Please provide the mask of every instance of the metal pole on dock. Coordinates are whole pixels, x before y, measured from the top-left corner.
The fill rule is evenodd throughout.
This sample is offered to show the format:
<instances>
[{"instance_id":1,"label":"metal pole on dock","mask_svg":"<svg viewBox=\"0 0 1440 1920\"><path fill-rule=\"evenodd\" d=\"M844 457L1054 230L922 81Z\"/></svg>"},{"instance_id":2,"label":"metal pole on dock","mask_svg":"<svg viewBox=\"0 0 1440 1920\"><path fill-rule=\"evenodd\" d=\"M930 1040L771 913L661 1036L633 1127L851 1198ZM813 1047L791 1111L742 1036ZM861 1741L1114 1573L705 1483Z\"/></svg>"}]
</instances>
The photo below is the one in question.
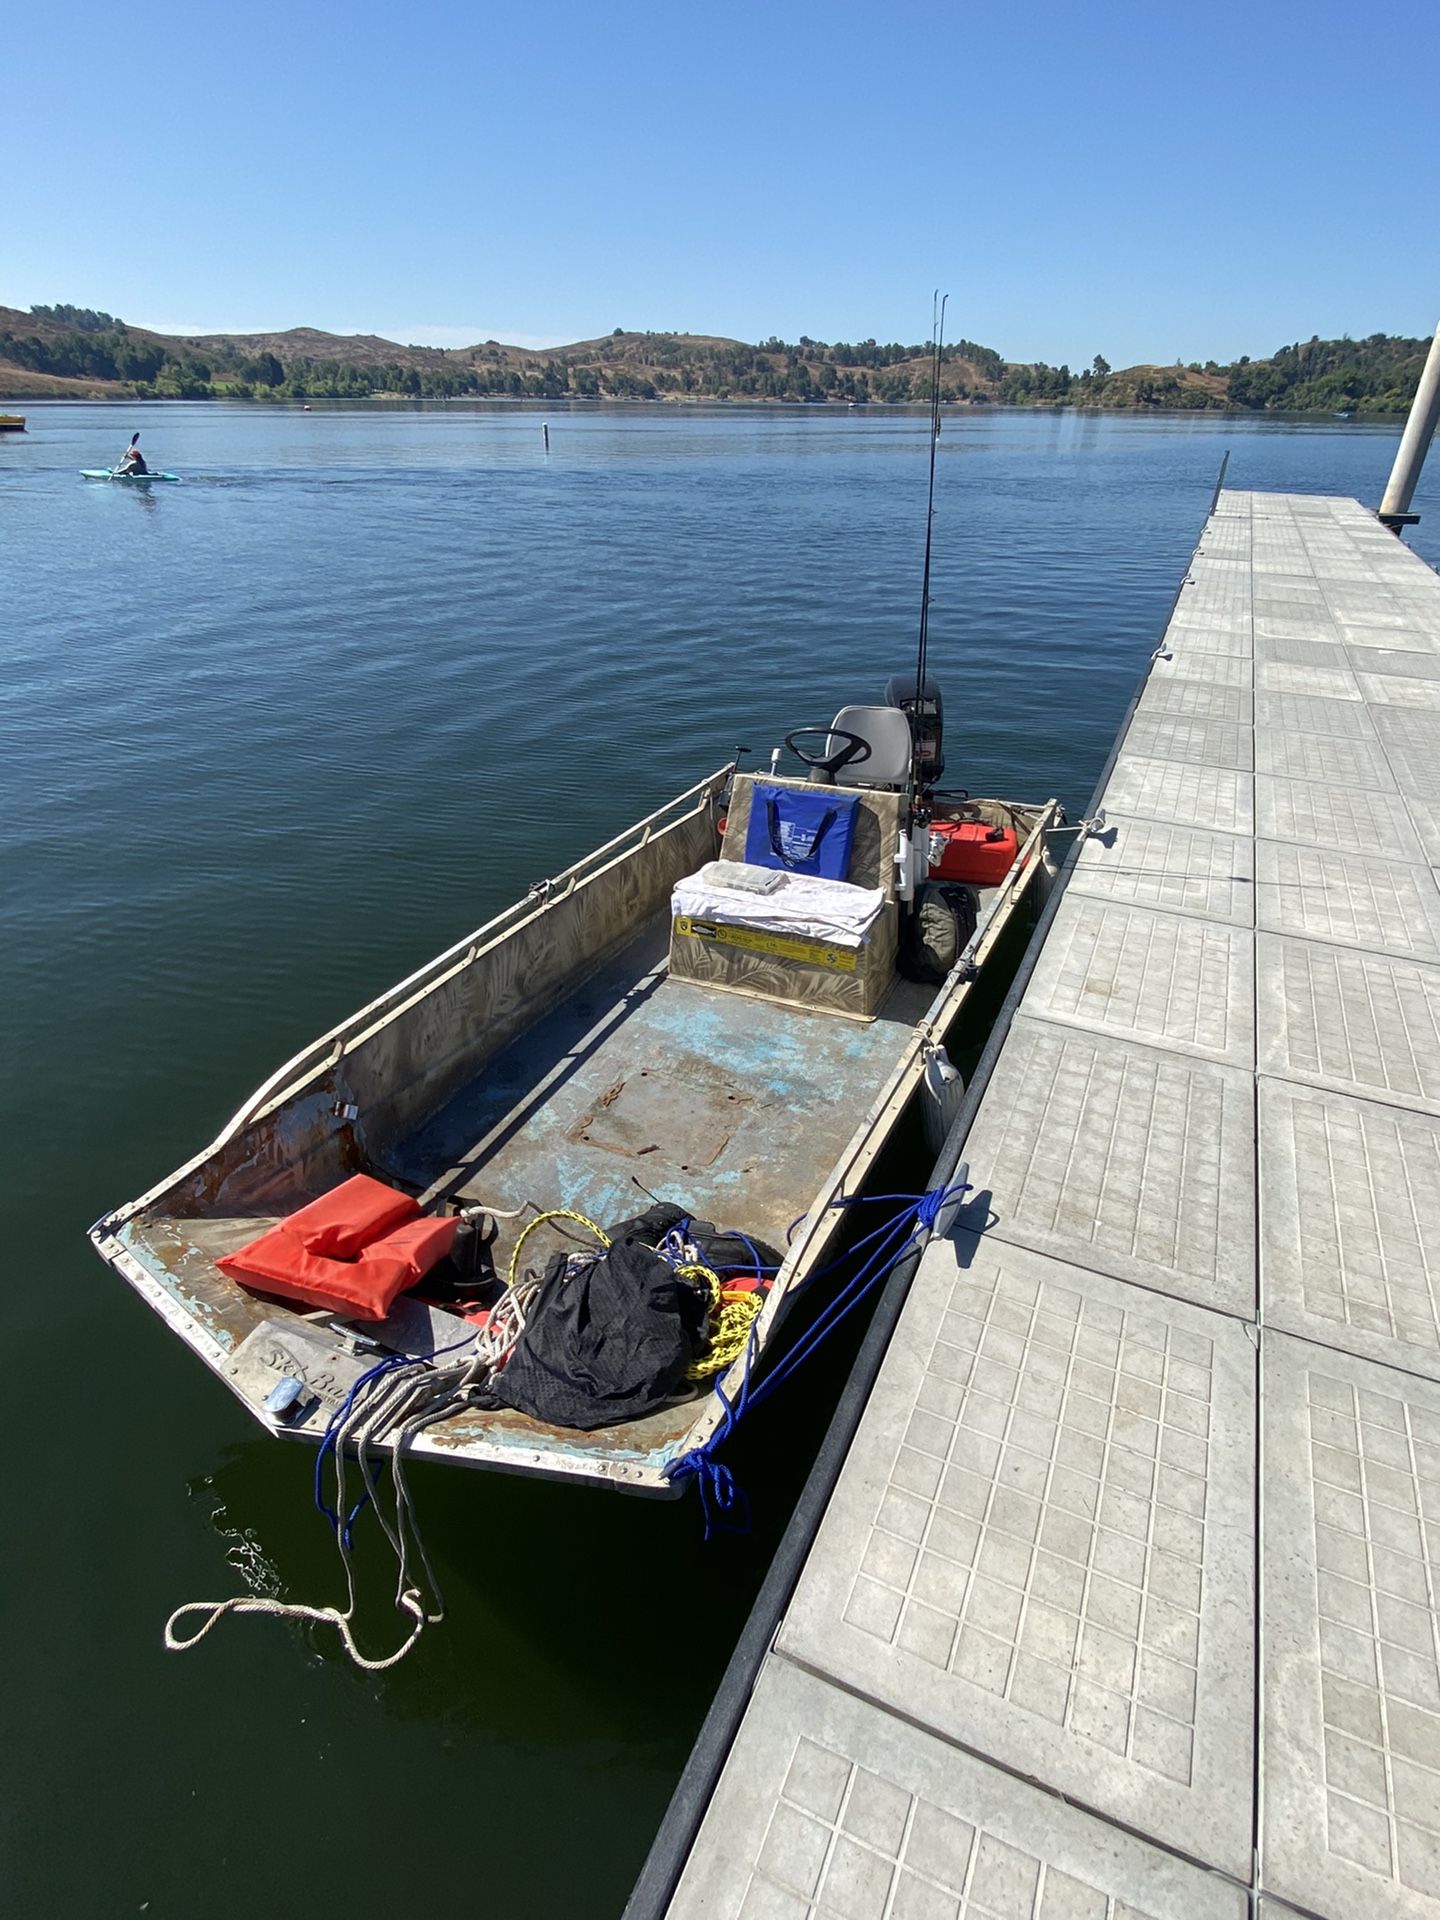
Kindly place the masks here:
<instances>
[{"instance_id":1,"label":"metal pole on dock","mask_svg":"<svg viewBox=\"0 0 1440 1920\"><path fill-rule=\"evenodd\" d=\"M1417 524L1420 515L1409 512L1411 501L1440 413L1440 326L1437 326L1387 486L1378 513L1380 522L1398 534L1402 526Z\"/></svg>"}]
</instances>

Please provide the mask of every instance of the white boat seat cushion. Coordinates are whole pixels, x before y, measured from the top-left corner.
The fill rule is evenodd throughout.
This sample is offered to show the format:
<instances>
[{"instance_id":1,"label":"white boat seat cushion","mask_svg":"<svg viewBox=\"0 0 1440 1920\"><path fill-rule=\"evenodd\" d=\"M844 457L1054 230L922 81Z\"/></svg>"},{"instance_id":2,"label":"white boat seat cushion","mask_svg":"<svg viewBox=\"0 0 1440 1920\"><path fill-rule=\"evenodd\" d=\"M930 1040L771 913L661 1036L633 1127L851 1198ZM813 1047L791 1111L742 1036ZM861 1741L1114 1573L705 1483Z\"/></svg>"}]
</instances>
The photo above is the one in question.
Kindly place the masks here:
<instances>
[{"instance_id":1,"label":"white boat seat cushion","mask_svg":"<svg viewBox=\"0 0 1440 1920\"><path fill-rule=\"evenodd\" d=\"M743 869L743 863L711 862L677 884L672 897L672 916L714 921L777 933L822 940L830 944L858 949L886 904L884 889L859 887L848 882L758 868ZM726 868L733 877L736 867L764 878L765 892L726 883ZM767 887L771 876L780 884Z\"/></svg>"},{"instance_id":2,"label":"white boat seat cushion","mask_svg":"<svg viewBox=\"0 0 1440 1920\"><path fill-rule=\"evenodd\" d=\"M910 778L913 750L909 719L901 709L886 706L852 705L841 709L830 724L835 733L847 732L865 739L871 748L869 757L843 766L836 775L836 785L852 787L903 787ZM842 743L832 738L827 743L827 752L840 747Z\"/></svg>"}]
</instances>

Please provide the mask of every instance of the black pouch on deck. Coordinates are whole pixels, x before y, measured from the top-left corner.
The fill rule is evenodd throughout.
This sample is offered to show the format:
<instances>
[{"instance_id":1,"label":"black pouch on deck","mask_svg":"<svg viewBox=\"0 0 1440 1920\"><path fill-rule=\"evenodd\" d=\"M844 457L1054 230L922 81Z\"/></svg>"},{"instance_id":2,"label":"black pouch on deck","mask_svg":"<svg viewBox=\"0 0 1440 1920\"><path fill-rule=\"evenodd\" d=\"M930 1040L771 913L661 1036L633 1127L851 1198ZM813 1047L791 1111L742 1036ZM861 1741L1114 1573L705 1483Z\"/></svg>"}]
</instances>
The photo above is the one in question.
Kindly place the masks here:
<instances>
[{"instance_id":1,"label":"black pouch on deck","mask_svg":"<svg viewBox=\"0 0 1440 1920\"><path fill-rule=\"evenodd\" d=\"M481 1403L508 1407L551 1425L588 1430L637 1419L667 1403L683 1390L685 1368L700 1349L708 1310L708 1293L682 1277L648 1245L685 1217L678 1209L664 1208L669 1218L656 1229L649 1216L611 1231L612 1246L592 1263L566 1277L568 1255L556 1254L547 1267L525 1327L506 1364L493 1379Z\"/></svg>"},{"instance_id":2,"label":"black pouch on deck","mask_svg":"<svg viewBox=\"0 0 1440 1920\"><path fill-rule=\"evenodd\" d=\"M720 1231L706 1221L693 1221L689 1232L699 1248L703 1260L724 1281L771 1280L782 1263L782 1254L765 1242L733 1231Z\"/></svg>"},{"instance_id":3,"label":"black pouch on deck","mask_svg":"<svg viewBox=\"0 0 1440 1920\"><path fill-rule=\"evenodd\" d=\"M607 1228L610 1250L567 1278L568 1254L555 1254L547 1267L524 1329L505 1366L496 1374L477 1404L508 1407L554 1426L590 1430L644 1417L685 1391L685 1368L702 1348L710 1301L709 1289L682 1277L652 1248L683 1221L704 1262L722 1277L754 1275L757 1255L767 1277L782 1261L779 1253L762 1241L749 1241L690 1217L679 1207L659 1201L639 1216Z\"/></svg>"}]
</instances>

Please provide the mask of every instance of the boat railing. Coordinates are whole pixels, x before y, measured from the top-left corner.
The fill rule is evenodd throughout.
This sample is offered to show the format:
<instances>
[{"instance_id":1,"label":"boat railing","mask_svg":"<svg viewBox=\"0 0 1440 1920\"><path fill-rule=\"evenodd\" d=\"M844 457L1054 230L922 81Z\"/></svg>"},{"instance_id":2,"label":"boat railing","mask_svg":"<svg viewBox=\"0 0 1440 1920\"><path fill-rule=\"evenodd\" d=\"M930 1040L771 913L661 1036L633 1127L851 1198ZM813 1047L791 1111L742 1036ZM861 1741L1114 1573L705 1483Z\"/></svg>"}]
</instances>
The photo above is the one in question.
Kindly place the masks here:
<instances>
[{"instance_id":1,"label":"boat railing","mask_svg":"<svg viewBox=\"0 0 1440 1920\"><path fill-rule=\"evenodd\" d=\"M475 962L479 955L531 919L554 908L605 867L645 847L656 835L695 813L719 794L735 769L731 761L553 877L537 882L522 896L489 921L456 942L290 1058L263 1082L230 1118L201 1159L224 1146L305 1076L337 1065L351 1047L450 974Z\"/></svg>"}]
</instances>

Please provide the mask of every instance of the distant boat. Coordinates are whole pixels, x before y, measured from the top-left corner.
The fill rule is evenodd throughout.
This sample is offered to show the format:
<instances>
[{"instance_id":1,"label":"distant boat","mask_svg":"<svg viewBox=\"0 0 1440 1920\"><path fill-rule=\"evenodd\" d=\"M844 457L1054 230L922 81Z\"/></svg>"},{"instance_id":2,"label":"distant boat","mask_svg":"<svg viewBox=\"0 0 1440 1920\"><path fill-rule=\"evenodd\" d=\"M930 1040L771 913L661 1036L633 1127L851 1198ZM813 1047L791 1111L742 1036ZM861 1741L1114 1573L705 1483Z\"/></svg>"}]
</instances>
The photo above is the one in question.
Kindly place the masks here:
<instances>
[{"instance_id":1,"label":"distant boat","mask_svg":"<svg viewBox=\"0 0 1440 1920\"><path fill-rule=\"evenodd\" d=\"M9 414L0 414L0 432L26 432L25 416Z\"/></svg>"},{"instance_id":2,"label":"distant boat","mask_svg":"<svg viewBox=\"0 0 1440 1920\"><path fill-rule=\"evenodd\" d=\"M144 473L122 472L105 469L93 470L80 470L81 476L89 480L112 481L142 486L160 482L179 482L180 476L167 472L148 471Z\"/></svg>"},{"instance_id":3,"label":"distant boat","mask_svg":"<svg viewBox=\"0 0 1440 1920\"><path fill-rule=\"evenodd\" d=\"M1347 410L1345 411L1336 411L1333 417L1343 420L1347 420L1352 417L1351 412Z\"/></svg>"}]
</instances>

